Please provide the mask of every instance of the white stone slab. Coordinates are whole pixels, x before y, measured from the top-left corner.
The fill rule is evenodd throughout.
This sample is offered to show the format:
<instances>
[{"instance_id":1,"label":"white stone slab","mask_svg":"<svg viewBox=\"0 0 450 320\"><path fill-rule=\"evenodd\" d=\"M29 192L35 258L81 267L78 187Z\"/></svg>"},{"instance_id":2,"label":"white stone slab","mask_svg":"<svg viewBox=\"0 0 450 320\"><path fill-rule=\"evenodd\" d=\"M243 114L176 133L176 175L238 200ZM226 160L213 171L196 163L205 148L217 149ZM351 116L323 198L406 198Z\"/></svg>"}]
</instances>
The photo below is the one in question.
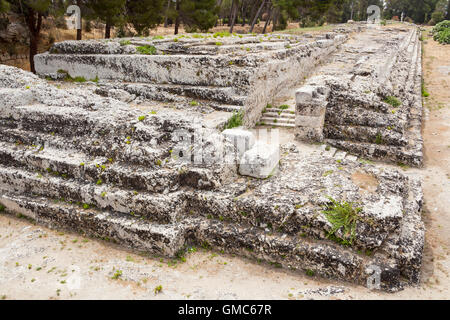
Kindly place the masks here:
<instances>
[{"instance_id":1,"label":"white stone slab","mask_svg":"<svg viewBox=\"0 0 450 320\"><path fill-rule=\"evenodd\" d=\"M279 145L273 144L268 144L259 141L255 143L253 148L245 153L240 162L239 172L242 175L250 176L255 178L264 179L269 177L273 173L279 162L280 156L279 149Z\"/></svg>"},{"instance_id":2,"label":"white stone slab","mask_svg":"<svg viewBox=\"0 0 450 320\"><path fill-rule=\"evenodd\" d=\"M254 146L255 142L255 138L252 132L243 129L237 128L232 128L234 129L229 129L222 131L226 139L235 146L237 151L237 155L239 159L249 150Z\"/></svg>"}]
</instances>

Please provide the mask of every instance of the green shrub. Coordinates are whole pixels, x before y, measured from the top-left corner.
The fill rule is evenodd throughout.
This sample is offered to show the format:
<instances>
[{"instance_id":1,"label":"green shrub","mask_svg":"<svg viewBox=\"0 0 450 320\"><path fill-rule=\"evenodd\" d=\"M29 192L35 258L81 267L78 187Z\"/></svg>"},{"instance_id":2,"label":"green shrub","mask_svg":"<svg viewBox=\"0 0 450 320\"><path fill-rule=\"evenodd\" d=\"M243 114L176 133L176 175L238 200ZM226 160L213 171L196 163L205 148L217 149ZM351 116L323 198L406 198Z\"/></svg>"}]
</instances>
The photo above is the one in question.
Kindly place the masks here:
<instances>
[{"instance_id":1,"label":"green shrub","mask_svg":"<svg viewBox=\"0 0 450 320\"><path fill-rule=\"evenodd\" d=\"M157 53L157 49L154 46L150 45L146 45L144 46L140 46L136 47L136 49L140 54L147 55L155 55Z\"/></svg>"},{"instance_id":2,"label":"green shrub","mask_svg":"<svg viewBox=\"0 0 450 320\"><path fill-rule=\"evenodd\" d=\"M132 44L131 43L131 41L129 40L123 40L119 42L121 46L124 46Z\"/></svg>"},{"instance_id":3,"label":"green shrub","mask_svg":"<svg viewBox=\"0 0 450 320\"><path fill-rule=\"evenodd\" d=\"M426 90L425 85L423 79L422 82L422 96L424 97L428 97L429 95L429 94Z\"/></svg>"},{"instance_id":4,"label":"green shrub","mask_svg":"<svg viewBox=\"0 0 450 320\"><path fill-rule=\"evenodd\" d=\"M432 30L434 40L437 41L442 44L450 44L450 20L444 20L436 25Z\"/></svg>"},{"instance_id":5,"label":"green shrub","mask_svg":"<svg viewBox=\"0 0 450 320\"><path fill-rule=\"evenodd\" d=\"M436 41L437 41L442 44L450 44L450 27L449 29L445 29L444 31L439 32L438 36Z\"/></svg>"},{"instance_id":6,"label":"green shrub","mask_svg":"<svg viewBox=\"0 0 450 320\"><path fill-rule=\"evenodd\" d=\"M359 214L363 210L359 207L355 208L353 203L345 201L339 202L330 197L328 198L332 202L327 205L323 212L325 216L332 226L331 230L328 233L328 238L336 239L341 241L341 243L345 243L352 244L356 235L356 226L357 222L360 218ZM336 237L336 232L341 229L343 233L343 238Z\"/></svg>"},{"instance_id":7,"label":"green shrub","mask_svg":"<svg viewBox=\"0 0 450 320\"><path fill-rule=\"evenodd\" d=\"M393 96L389 96L382 100L386 103L389 104L394 107L397 107L401 105L401 101L400 100Z\"/></svg>"},{"instance_id":8,"label":"green shrub","mask_svg":"<svg viewBox=\"0 0 450 320\"><path fill-rule=\"evenodd\" d=\"M243 123L243 117L244 115L242 111L232 114L234 115L229 119L225 128L225 129L229 129L241 126Z\"/></svg>"}]
</instances>

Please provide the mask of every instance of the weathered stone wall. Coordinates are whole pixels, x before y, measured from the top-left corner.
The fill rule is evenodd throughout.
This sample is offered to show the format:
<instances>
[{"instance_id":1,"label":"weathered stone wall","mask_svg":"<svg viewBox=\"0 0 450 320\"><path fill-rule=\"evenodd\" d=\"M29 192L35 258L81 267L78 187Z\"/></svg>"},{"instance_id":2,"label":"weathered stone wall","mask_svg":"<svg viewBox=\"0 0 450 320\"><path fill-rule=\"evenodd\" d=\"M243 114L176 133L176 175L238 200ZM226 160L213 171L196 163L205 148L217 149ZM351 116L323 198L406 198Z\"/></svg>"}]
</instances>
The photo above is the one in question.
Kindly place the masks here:
<instances>
[{"instance_id":1,"label":"weathered stone wall","mask_svg":"<svg viewBox=\"0 0 450 320\"><path fill-rule=\"evenodd\" d=\"M246 126L251 127L257 122L264 107L282 92L303 80L313 68L323 61L340 45L348 39L348 33L359 29L353 26L316 38L284 35L258 36L247 35L218 38L202 35L200 39L186 37L161 40L141 39L134 38L122 40L122 45L116 40L107 42L103 41L68 41L55 44L50 51L35 57L36 71L42 76L58 77L58 71L65 71L72 77L83 77L88 80L96 78L154 85L168 84L173 85L232 88L234 94L245 97L243 108L245 113L244 122ZM156 55L141 55L135 49L143 45L155 46Z\"/></svg>"},{"instance_id":2,"label":"weathered stone wall","mask_svg":"<svg viewBox=\"0 0 450 320\"><path fill-rule=\"evenodd\" d=\"M9 213L20 213L48 226L79 231L95 237L109 238L123 245L153 253L173 256L187 245L193 244L272 262L287 268L312 271L319 275L365 285L377 269L380 276L380 290L397 291L407 284L415 284L419 282L424 240L424 228L421 218L422 196L420 183L395 170L378 168L347 159L337 163L334 159L315 154L305 154L291 144L283 145L277 174L266 179L244 179L238 175L236 161L224 161L222 150L235 150L219 131L207 128L201 115L195 115L197 122L170 109L157 114L133 107L114 99L101 97L83 88L62 91L31 74L18 69L0 65L0 202ZM323 209L332 204L330 197L338 202L349 201L359 211L352 238L341 229L330 236L333 226ZM182 151L205 155L205 162L189 163L180 160L191 157L180 154L178 129L202 135L203 139L187 145Z\"/></svg>"},{"instance_id":3,"label":"weathered stone wall","mask_svg":"<svg viewBox=\"0 0 450 320\"><path fill-rule=\"evenodd\" d=\"M330 62L317 70L317 75L308 80L305 87L298 91L306 94L297 94L297 138L302 140L324 141L333 146L370 159L379 159L410 164L421 167L423 159L421 131L422 114L421 81L421 48L416 27L369 29L364 33L358 34L352 43L347 43L331 57ZM319 99L312 96L321 90L327 93ZM324 108L326 111L325 118L321 117Z\"/></svg>"}]
</instances>

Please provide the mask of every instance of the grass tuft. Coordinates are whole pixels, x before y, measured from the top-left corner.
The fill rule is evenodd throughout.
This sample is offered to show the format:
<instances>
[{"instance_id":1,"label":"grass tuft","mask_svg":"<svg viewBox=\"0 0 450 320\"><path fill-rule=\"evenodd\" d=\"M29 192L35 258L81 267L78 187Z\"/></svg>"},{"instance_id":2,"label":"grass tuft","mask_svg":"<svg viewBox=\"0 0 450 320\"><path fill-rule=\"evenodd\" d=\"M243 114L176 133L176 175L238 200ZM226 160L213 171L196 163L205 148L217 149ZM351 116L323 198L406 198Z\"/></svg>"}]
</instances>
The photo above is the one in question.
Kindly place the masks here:
<instances>
[{"instance_id":1,"label":"grass tuft","mask_svg":"<svg viewBox=\"0 0 450 320\"><path fill-rule=\"evenodd\" d=\"M327 238L331 238L333 240L342 240L340 242L343 244L347 244L351 245L354 240L356 232L356 225L358 220L361 220L359 215L363 208L355 207L353 206L356 204L345 201L339 202L330 197L328 197L331 203L327 205L323 212L330 223L332 227L328 234ZM336 232L342 228L343 234L343 238L336 236Z\"/></svg>"}]
</instances>

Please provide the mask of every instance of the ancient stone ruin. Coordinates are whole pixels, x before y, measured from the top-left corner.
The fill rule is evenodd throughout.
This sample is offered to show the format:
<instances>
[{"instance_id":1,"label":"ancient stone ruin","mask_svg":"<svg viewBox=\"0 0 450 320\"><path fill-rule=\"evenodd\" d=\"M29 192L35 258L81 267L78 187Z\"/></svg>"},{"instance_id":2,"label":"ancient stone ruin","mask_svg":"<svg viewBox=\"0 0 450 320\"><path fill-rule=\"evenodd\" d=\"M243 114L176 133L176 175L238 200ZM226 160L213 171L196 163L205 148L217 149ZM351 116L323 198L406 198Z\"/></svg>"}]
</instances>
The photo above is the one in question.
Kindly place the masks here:
<instances>
[{"instance_id":1,"label":"ancient stone ruin","mask_svg":"<svg viewBox=\"0 0 450 320\"><path fill-rule=\"evenodd\" d=\"M422 164L420 69L420 48L416 27L374 29L361 24L351 24L320 36L198 34L176 37L119 39L96 41L68 41L55 44L48 52L35 57L39 77L12 67L0 66L0 202L10 213L19 213L51 227L74 230L95 237L112 240L127 246L150 253L173 256L193 244L265 261L284 267L391 291L419 282L424 240L424 227L421 218L422 196L421 183L390 167L367 163L363 158L406 163L417 166ZM332 210L340 207L348 216L341 226L333 219ZM288 97L284 109L271 105L278 97ZM282 139L292 129L292 142ZM306 148L304 141L317 143Z\"/></svg>"}]
</instances>

